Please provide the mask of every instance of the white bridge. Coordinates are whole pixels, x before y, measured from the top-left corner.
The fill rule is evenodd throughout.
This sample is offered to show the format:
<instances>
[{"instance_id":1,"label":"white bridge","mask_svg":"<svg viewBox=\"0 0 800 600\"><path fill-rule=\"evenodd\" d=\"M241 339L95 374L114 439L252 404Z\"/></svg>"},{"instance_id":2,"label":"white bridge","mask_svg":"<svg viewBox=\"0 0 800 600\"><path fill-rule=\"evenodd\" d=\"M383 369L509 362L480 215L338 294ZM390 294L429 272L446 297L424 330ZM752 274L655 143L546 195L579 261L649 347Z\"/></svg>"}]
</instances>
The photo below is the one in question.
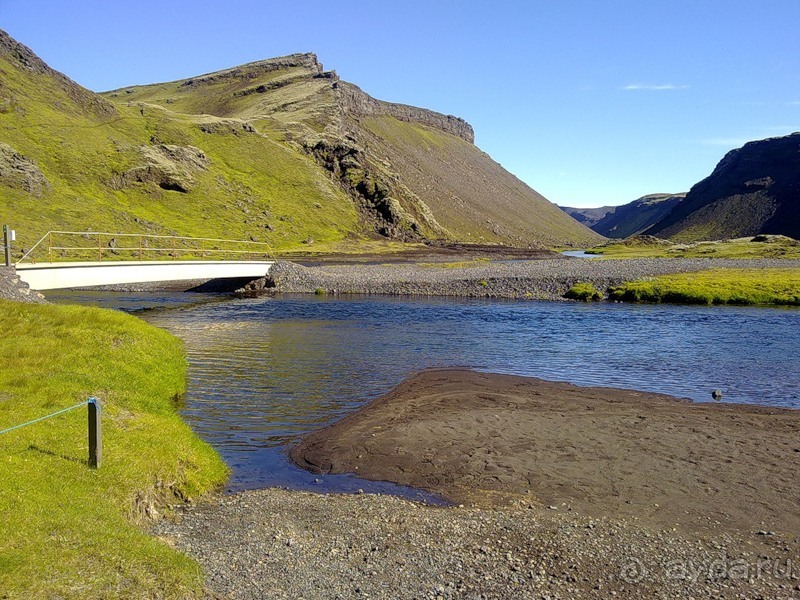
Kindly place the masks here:
<instances>
[{"instance_id":1,"label":"white bridge","mask_svg":"<svg viewBox=\"0 0 800 600\"><path fill-rule=\"evenodd\" d=\"M16 265L17 276L34 290L40 291L47 290L152 282L181 281L205 281L215 279L246 278L256 279L267 274L274 261L130 261L78 262L24 264Z\"/></svg>"},{"instance_id":2,"label":"white bridge","mask_svg":"<svg viewBox=\"0 0 800 600\"><path fill-rule=\"evenodd\" d=\"M258 242L141 234L119 234L91 232L66 232L54 231L48 233L16 263L16 270L20 279L36 291L153 282L182 281L206 281L218 279L256 279L267 274L275 260L267 244ZM34 262L37 255L47 259L43 262ZM69 245L69 239L76 240L78 245ZM248 260L226 260L232 257ZM65 260L73 256L78 260ZM219 255L219 260L209 259Z\"/></svg>"}]
</instances>

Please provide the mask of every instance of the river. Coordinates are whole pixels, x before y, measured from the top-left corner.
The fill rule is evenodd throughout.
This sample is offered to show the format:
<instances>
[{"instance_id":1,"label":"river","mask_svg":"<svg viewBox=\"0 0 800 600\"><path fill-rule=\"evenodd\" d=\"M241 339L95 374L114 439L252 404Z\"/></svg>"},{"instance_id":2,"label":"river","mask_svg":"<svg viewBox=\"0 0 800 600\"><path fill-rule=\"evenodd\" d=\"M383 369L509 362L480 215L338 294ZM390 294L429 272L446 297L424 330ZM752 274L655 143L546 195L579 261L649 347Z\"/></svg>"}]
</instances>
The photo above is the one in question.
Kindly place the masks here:
<instances>
[{"instance_id":1,"label":"river","mask_svg":"<svg viewBox=\"0 0 800 600\"><path fill-rule=\"evenodd\" d=\"M386 491L415 496L420 493L388 484L373 484L351 476L317 477L293 466L286 457L286 448L298 435L323 426L381 394L415 372L424 368L457 366L594 385L641 389L709 402L713 389L722 389L725 401L800 408L800 310L794 309L515 301L365 297L336 298L298 295L241 300L206 294L164 293L121 294L93 292L49 293L49 300L106 306L130 311L184 339L188 353L190 382L181 413L194 429L220 452L233 470L230 491L274 485L330 491Z\"/></svg>"}]
</instances>

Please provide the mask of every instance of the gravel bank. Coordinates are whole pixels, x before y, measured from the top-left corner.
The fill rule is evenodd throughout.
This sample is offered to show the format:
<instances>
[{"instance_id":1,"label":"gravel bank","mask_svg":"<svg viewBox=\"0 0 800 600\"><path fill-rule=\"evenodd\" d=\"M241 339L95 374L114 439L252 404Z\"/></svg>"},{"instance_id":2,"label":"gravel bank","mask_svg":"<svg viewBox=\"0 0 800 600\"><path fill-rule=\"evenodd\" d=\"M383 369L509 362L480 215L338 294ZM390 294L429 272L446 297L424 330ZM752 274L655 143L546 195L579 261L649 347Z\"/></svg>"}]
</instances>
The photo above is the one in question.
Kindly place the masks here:
<instances>
[{"instance_id":1,"label":"gravel bank","mask_svg":"<svg viewBox=\"0 0 800 600\"><path fill-rule=\"evenodd\" d=\"M31 290L28 284L20 280L14 267L0 266L0 299L31 303L42 303L46 302L44 296L35 290Z\"/></svg>"},{"instance_id":2,"label":"gravel bank","mask_svg":"<svg viewBox=\"0 0 800 600\"><path fill-rule=\"evenodd\" d=\"M562 299L564 293L577 282L590 282L599 290L628 281L665 274L697 271L715 268L800 268L800 260L759 259L754 260L706 259L639 259L617 260L585 259L547 259L543 260L500 262L466 261L462 263L441 264L437 263L303 266L281 260L273 265L269 276L251 283L240 291L257 292L266 288L281 292L344 294L378 294L424 296L446 296L541 299L546 300Z\"/></svg>"},{"instance_id":3,"label":"gravel bank","mask_svg":"<svg viewBox=\"0 0 800 600\"><path fill-rule=\"evenodd\" d=\"M632 598L800 598L800 564L778 545L772 551L744 549L735 538L693 539L674 532L644 528L634 521L585 518L572 513L564 506L542 507L532 505L494 509L424 506L390 496L356 495L322 495L268 488L223 498L214 503L182 511L178 522L160 522L153 532L199 560L207 575L207 584L212 597L251 599L352 599L521 599Z\"/></svg>"}]
</instances>

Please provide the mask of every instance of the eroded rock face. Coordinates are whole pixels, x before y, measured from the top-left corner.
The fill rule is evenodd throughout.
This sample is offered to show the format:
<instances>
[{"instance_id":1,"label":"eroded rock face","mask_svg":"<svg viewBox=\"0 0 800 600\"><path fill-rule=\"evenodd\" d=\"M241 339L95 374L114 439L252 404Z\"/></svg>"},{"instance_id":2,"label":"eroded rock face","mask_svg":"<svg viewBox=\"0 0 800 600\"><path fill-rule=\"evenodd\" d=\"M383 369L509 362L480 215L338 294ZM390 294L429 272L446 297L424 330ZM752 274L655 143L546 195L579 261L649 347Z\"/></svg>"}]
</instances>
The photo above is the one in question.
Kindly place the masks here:
<instances>
[{"instance_id":1,"label":"eroded rock face","mask_svg":"<svg viewBox=\"0 0 800 600\"><path fill-rule=\"evenodd\" d=\"M186 193L191 190L195 183L194 174L207 169L210 161L203 151L193 146L186 147L166 144L161 144L154 146L145 146L138 148L147 164L129 170L112 181L112 186L118 189L134 183L155 184L162 189Z\"/></svg>"},{"instance_id":2,"label":"eroded rock face","mask_svg":"<svg viewBox=\"0 0 800 600\"><path fill-rule=\"evenodd\" d=\"M417 122L430 126L459 137L470 143L474 143L474 131L470 124L458 117L451 115L446 115L422 108L401 104L382 101L371 97L355 85L344 81L340 81L335 84L339 94L340 103L345 110L355 115L376 116L391 116L406 122Z\"/></svg>"},{"instance_id":3,"label":"eroded rock face","mask_svg":"<svg viewBox=\"0 0 800 600\"><path fill-rule=\"evenodd\" d=\"M410 241L422 239L426 234L441 237L447 237L447 233L436 221L425 205L406 188L382 171L352 139L329 140L322 139L305 148L321 165L338 179L347 192L357 200L360 212L372 225L378 234L389 238ZM417 208L414 215L405 208L398 198L405 200L406 205Z\"/></svg>"},{"instance_id":4,"label":"eroded rock face","mask_svg":"<svg viewBox=\"0 0 800 600\"><path fill-rule=\"evenodd\" d=\"M21 189L39 198L50 187L47 179L32 160L15 151L12 147L0 141L0 182L9 187L16 189Z\"/></svg>"}]
</instances>

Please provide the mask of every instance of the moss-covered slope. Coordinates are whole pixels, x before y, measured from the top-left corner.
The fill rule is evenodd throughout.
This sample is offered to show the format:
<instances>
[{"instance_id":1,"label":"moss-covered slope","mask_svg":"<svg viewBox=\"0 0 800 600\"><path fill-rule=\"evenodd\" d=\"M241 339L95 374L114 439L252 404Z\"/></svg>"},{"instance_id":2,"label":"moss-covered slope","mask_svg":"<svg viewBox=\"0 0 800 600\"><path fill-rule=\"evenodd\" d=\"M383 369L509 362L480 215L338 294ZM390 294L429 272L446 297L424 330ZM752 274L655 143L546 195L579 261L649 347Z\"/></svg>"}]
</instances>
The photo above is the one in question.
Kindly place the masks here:
<instances>
[{"instance_id":1,"label":"moss-covered slope","mask_svg":"<svg viewBox=\"0 0 800 600\"><path fill-rule=\"evenodd\" d=\"M118 103L146 102L189 114L203 113L222 118L245 120L265 135L312 157L347 192L372 230L384 236L408 240L428 238L521 245L595 243L600 237L563 215L561 211L474 146L472 128L461 119L419 108L375 100L353 85L340 80L334 72L324 70L314 54L299 54L261 61L176 82L124 88L106 93L106 97Z\"/></svg>"},{"instance_id":2,"label":"moss-covered slope","mask_svg":"<svg viewBox=\"0 0 800 600\"><path fill-rule=\"evenodd\" d=\"M0 31L0 221L12 224L18 232L17 254L51 229L167 234L245 239L271 243L277 251L302 247L313 240L316 249L334 248L346 240L377 238L416 241L429 238L510 243L514 245L577 244L598 241L594 234L568 218L555 219L553 206L512 176L471 144L472 129L463 120L420 109L378 102L323 69L311 53L267 60L177 82L125 88L98 96L45 65L33 52Z\"/></svg>"},{"instance_id":3,"label":"moss-covered slope","mask_svg":"<svg viewBox=\"0 0 800 600\"><path fill-rule=\"evenodd\" d=\"M40 62L30 51L0 32L0 171L0 221L13 224L18 233L18 249L28 246L50 229L139 232L258 240L272 243L278 249L297 246L303 241L336 242L361 231L359 216L347 194L323 172L312 158L259 133L245 121L185 115L151 104L111 102L84 89Z\"/></svg>"}]
</instances>

